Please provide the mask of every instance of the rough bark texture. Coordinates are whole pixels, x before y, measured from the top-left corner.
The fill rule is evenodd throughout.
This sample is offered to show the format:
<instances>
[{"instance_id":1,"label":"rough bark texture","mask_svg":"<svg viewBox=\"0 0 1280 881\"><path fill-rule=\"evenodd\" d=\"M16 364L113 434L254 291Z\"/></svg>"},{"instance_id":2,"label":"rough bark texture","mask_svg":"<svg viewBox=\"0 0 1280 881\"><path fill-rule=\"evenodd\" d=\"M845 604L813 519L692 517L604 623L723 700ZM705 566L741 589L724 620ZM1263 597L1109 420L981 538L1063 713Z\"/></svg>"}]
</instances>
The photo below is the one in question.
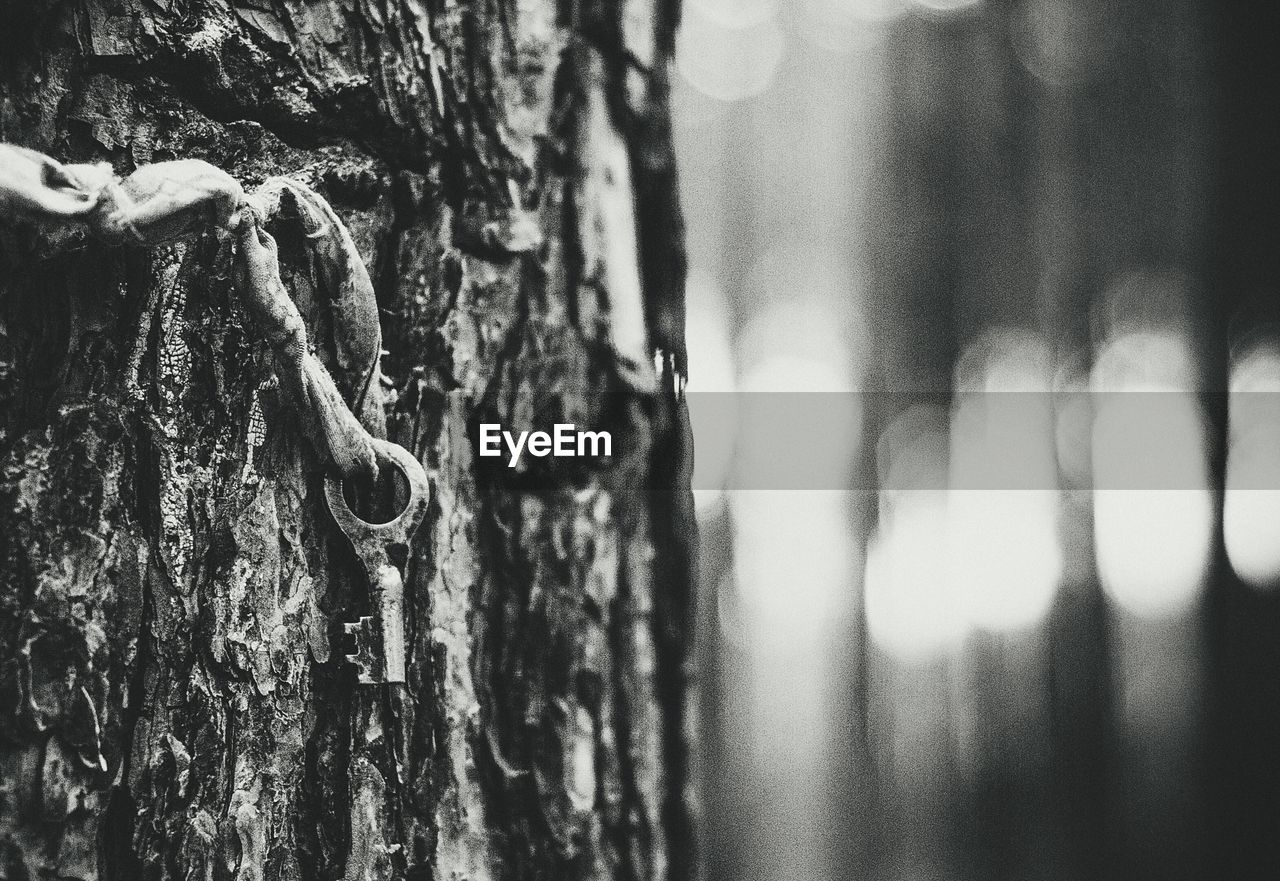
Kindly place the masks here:
<instances>
[{"instance_id":1,"label":"rough bark texture","mask_svg":"<svg viewBox=\"0 0 1280 881\"><path fill-rule=\"evenodd\" d=\"M667 115L666 77L677 13L672 0L612 4L543 0L0 0L0 137L72 161L110 161L119 173L164 158L205 158L251 187L270 175L292 175L324 192L347 223L375 281L384 332L388 435L420 457L433 477L433 503L408 560L409 710L396 720L341 660L341 623L368 611L362 569L323 505L323 463L272 385L270 362L245 322L230 283L229 242L214 233L157 248L115 249L0 220L0 879L662 879L693 875L686 720L691 528L687 491L688 446L681 407L683 263ZM613 459L579 466L542 458L528 471L480 467L474 437L482 418L514 431L562 422L614 431ZM280 233L283 271L318 352L343 387L346 327L298 242ZM407 732L404 770L397 774L385 740L389 725Z\"/></svg>"}]
</instances>

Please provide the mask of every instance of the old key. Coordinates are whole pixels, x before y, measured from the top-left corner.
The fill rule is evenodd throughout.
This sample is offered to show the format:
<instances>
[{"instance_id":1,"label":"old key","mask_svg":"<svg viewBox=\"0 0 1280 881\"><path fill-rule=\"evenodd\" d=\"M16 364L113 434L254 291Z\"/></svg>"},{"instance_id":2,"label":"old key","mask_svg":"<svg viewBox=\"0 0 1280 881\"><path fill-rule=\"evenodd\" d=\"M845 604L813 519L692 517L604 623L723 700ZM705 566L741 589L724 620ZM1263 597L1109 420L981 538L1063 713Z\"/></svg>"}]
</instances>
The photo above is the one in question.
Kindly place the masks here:
<instances>
[{"instance_id":1,"label":"old key","mask_svg":"<svg viewBox=\"0 0 1280 881\"><path fill-rule=\"evenodd\" d=\"M392 556L393 551L401 561L406 559L410 542L425 513L430 489L427 474L416 458L401 446L384 440L372 439L378 458L395 466L408 482L408 501L403 511L389 522L376 524L361 519L350 508L344 495L341 478L332 474L326 478L325 491L330 511L364 565L369 581L372 615L361 616L356 623L344 623L344 630L354 639L355 651L345 657L357 668L358 681L363 684L405 683L405 632L403 575Z\"/></svg>"}]
</instances>

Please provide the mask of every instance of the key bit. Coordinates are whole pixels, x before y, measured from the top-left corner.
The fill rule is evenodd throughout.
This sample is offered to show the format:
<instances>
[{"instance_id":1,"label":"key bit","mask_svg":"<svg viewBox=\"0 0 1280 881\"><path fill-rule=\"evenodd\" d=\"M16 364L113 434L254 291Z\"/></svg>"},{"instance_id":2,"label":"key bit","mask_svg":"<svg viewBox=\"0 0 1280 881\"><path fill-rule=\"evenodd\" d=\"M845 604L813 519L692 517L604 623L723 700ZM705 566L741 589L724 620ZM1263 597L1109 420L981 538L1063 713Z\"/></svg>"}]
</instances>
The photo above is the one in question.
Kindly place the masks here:
<instances>
[{"instance_id":1,"label":"key bit","mask_svg":"<svg viewBox=\"0 0 1280 881\"><path fill-rule=\"evenodd\" d=\"M378 635L375 629L373 616L362 616L354 623L344 623L343 628L354 648L354 652L345 655L346 660L356 668L358 681L363 684L377 684L384 681L384 671L380 669L374 647L375 640Z\"/></svg>"},{"instance_id":2,"label":"key bit","mask_svg":"<svg viewBox=\"0 0 1280 881\"><path fill-rule=\"evenodd\" d=\"M347 504L339 476L326 477L325 492L331 513L364 565L369 583L372 614L343 625L345 632L353 638L355 651L345 657L356 667L359 682L366 684L405 683L405 657L403 577L389 553L393 547L401 550L400 559L405 559L410 542L424 515L429 498L429 480L421 464L404 448L385 440L373 439L378 459L397 468L408 483L409 499L403 511L388 523L370 523L357 516Z\"/></svg>"}]
</instances>

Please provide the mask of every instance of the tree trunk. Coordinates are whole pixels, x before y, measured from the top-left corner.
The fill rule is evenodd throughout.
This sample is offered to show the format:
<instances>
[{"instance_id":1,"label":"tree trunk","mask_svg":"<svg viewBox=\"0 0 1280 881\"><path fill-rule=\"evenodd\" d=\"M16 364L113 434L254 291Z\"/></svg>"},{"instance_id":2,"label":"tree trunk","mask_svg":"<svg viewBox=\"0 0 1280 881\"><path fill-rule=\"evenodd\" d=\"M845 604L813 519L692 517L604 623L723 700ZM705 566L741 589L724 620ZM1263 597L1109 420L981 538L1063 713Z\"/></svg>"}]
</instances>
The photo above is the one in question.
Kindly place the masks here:
<instances>
[{"instance_id":1,"label":"tree trunk","mask_svg":"<svg viewBox=\"0 0 1280 881\"><path fill-rule=\"evenodd\" d=\"M277 390L270 360L235 296L227 236L212 232L156 247L115 247L0 217L0 879L683 879L694 875L688 733L691 519L683 387L683 255L668 123L667 74L677 13L674 0L520 0L0 0L0 138L70 162L109 161L118 175L163 159L204 158L249 187L286 174L324 193L348 227L374 281L381 316L387 436L416 454L432 478L431 504L406 561L407 702L392 711L345 664L342 623L371 612L364 570L324 504L325 461ZM351 342L362 334L306 259L306 241L279 230L282 271L316 351L353 405ZM603 460L526 459L521 470L475 456L479 422L516 432L564 422L613 432L613 456Z\"/></svg>"}]
</instances>

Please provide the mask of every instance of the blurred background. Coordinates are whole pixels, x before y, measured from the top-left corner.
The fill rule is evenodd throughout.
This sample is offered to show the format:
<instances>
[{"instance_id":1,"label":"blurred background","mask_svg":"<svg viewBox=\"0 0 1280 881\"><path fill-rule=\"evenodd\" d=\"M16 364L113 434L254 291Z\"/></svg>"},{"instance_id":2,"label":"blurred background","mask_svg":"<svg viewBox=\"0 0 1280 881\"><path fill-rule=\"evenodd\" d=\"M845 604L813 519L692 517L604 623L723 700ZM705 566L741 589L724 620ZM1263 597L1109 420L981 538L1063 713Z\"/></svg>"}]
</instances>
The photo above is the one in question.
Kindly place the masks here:
<instances>
[{"instance_id":1,"label":"blurred background","mask_svg":"<svg viewBox=\"0 0 1280 881\"><path fill-rule=\"evenodd\" d=\"M1280 129L1268 82L1280 82L1276 33L1254 7L1197 0L686 0L674 100L690 254L688 399L695 428L700 529L705 808L710 879L917 879L1280 878L1280 590L1280 247Z\"/></svg>"}]
</instances>

